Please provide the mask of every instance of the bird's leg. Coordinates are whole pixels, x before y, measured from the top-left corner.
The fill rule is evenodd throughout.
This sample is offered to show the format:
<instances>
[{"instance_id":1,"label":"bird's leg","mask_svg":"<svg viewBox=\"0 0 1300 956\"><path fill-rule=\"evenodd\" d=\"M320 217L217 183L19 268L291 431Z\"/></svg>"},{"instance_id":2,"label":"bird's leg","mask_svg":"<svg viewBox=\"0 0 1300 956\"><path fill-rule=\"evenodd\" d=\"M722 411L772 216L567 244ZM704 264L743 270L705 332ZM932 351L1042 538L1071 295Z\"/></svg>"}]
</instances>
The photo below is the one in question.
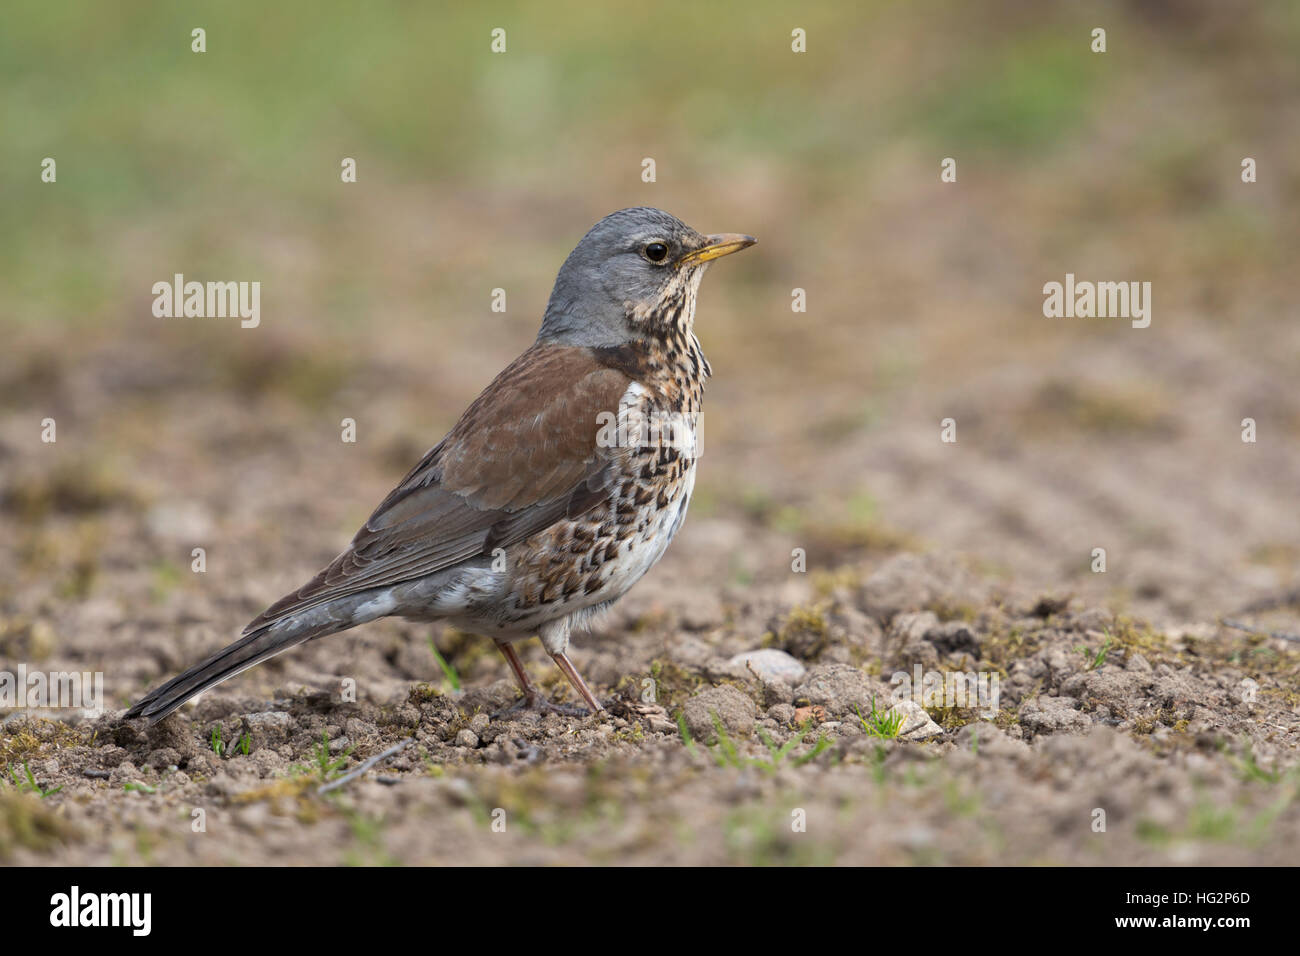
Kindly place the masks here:
<instances>
[{"instance_id":1,"label":"bird's leg","mask_svg":"<svg viewBox=\"0 0 1300 956\"><path fill-rule=\"evenodd\" d=\"M516 681L524 696L524 702L526 706L533 706L541 697L540 692L529 678L512 644L505 642L496 642L497 647L506 659Z\"/></svg>"},{"instance_id":2,"label":"bird's leg","mask_svg":"<svg viewBox=\"0 0 1300 956\"><path fill-rule=\"evenodd\" d=\"M523 696L520 700L492 715L494 719L522 710L534 710L555 712L567 716L587 716L587 711L577 708L556 704L547 699L529 678L512 644L498 641L496 645L506 659Z\"/></svg>"},{"instance_id":3,"label":"bird's leg","mask_svg":"<svg viewBox=\"0 0 1300 956\"><path fill-rule=\"evenodd\" d=\"M592 714L601 713L605 710L589 689L565 653L561 651L551 655L556 664L588 706Z\"/></svg>"}]
</instances>

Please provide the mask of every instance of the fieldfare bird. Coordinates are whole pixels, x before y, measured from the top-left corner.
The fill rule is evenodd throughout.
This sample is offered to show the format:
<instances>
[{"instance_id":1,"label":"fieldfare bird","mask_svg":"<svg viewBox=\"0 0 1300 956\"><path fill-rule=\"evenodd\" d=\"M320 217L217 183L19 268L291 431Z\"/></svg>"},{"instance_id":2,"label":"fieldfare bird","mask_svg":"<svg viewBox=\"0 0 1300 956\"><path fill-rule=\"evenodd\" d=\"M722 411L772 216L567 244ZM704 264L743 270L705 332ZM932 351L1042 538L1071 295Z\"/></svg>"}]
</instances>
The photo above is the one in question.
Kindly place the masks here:
<instances>
[{"instance_id":1,"label":"fieldfare bird","mask_svg":"<svg viewBox=\"0 0 1300 956\"><path fill-rule=\"evenodd\" d=\"M445 621L495 640L530 706L551 707L528 677L511 643L535 634L592 713L603 709L567 657L570 631L619 598L658 561L683 522L695 479L698 416L709 367L693 329L698 287L710 261L753 245L756 239L742 234L701 235L664 211L643 207L620 210L602 219L585 235L560 268L536 342L495 378L444 437L379 505L342 554L301 588L277 601L247 626L239 640L146 695L125 714L159 721L193 696L295 645L386 616Z\"/></svg>"}]
</instances>

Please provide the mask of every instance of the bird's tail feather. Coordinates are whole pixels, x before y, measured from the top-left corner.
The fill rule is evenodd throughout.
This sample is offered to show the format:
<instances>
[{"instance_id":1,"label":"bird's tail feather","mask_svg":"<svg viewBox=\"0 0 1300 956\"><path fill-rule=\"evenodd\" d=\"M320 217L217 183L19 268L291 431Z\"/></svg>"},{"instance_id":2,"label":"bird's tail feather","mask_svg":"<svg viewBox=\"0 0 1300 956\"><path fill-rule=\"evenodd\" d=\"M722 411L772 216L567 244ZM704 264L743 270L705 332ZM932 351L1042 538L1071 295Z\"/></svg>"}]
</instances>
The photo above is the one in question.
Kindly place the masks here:
<instances>
[{"instance_id":1,"label":"bird's tail feather","mask_svg":"<svg viewBox=\"0 0 1300 956\"><path fill-rule=\"evenodd\" d=\"M151 691L126 712L125 718L146 717L153 723L157 723L194 696L273 656L309 640L352 627L363 621L323 610L264 625L217 652L205 660Z\"/></svg>"}]
</instances>

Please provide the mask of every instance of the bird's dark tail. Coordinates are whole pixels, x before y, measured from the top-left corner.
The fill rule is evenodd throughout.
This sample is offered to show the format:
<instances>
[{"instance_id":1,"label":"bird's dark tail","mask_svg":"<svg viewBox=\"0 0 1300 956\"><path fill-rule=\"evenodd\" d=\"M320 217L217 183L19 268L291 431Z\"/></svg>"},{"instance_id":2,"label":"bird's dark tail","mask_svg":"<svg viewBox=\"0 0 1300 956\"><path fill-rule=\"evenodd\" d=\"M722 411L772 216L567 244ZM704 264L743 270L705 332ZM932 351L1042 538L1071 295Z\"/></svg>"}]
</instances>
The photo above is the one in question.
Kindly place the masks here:
<instances>
[{"instance_id":1,"label":"bird's dark tail","mask_svg":"<svg viewBox=\"0 0 1300 956\"><path fill-rule=\"evenodd\" d=\"M356 601L337 602L345 607L322 607L263 625L162 685L151 691L126 712L125 718L147 717L152 724L158 722L196 695L273 656L309 640L352 627L363 620L350 613Z\"/></svg>"}]
</instances>

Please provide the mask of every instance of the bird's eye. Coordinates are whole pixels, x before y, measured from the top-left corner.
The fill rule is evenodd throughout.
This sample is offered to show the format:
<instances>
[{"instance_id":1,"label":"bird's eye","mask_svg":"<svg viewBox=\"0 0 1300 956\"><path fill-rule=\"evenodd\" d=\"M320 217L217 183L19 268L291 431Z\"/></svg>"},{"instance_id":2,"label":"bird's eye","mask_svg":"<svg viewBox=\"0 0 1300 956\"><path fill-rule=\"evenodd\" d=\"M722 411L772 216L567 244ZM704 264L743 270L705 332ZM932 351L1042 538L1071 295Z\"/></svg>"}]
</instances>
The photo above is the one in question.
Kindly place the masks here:
<instances>
[{"instance_id":1,"label":"bird's eye","mask_svg":"<svg viewBox=\"0 0 1300 956\"><path fill-rule=\"evenodd\" d=\"M647 244L644 250L644 256L650 261L656 263L662 262L667 258L669 250L666 244L661 242L654 242Z\"/></svg>"}]
</instances>

